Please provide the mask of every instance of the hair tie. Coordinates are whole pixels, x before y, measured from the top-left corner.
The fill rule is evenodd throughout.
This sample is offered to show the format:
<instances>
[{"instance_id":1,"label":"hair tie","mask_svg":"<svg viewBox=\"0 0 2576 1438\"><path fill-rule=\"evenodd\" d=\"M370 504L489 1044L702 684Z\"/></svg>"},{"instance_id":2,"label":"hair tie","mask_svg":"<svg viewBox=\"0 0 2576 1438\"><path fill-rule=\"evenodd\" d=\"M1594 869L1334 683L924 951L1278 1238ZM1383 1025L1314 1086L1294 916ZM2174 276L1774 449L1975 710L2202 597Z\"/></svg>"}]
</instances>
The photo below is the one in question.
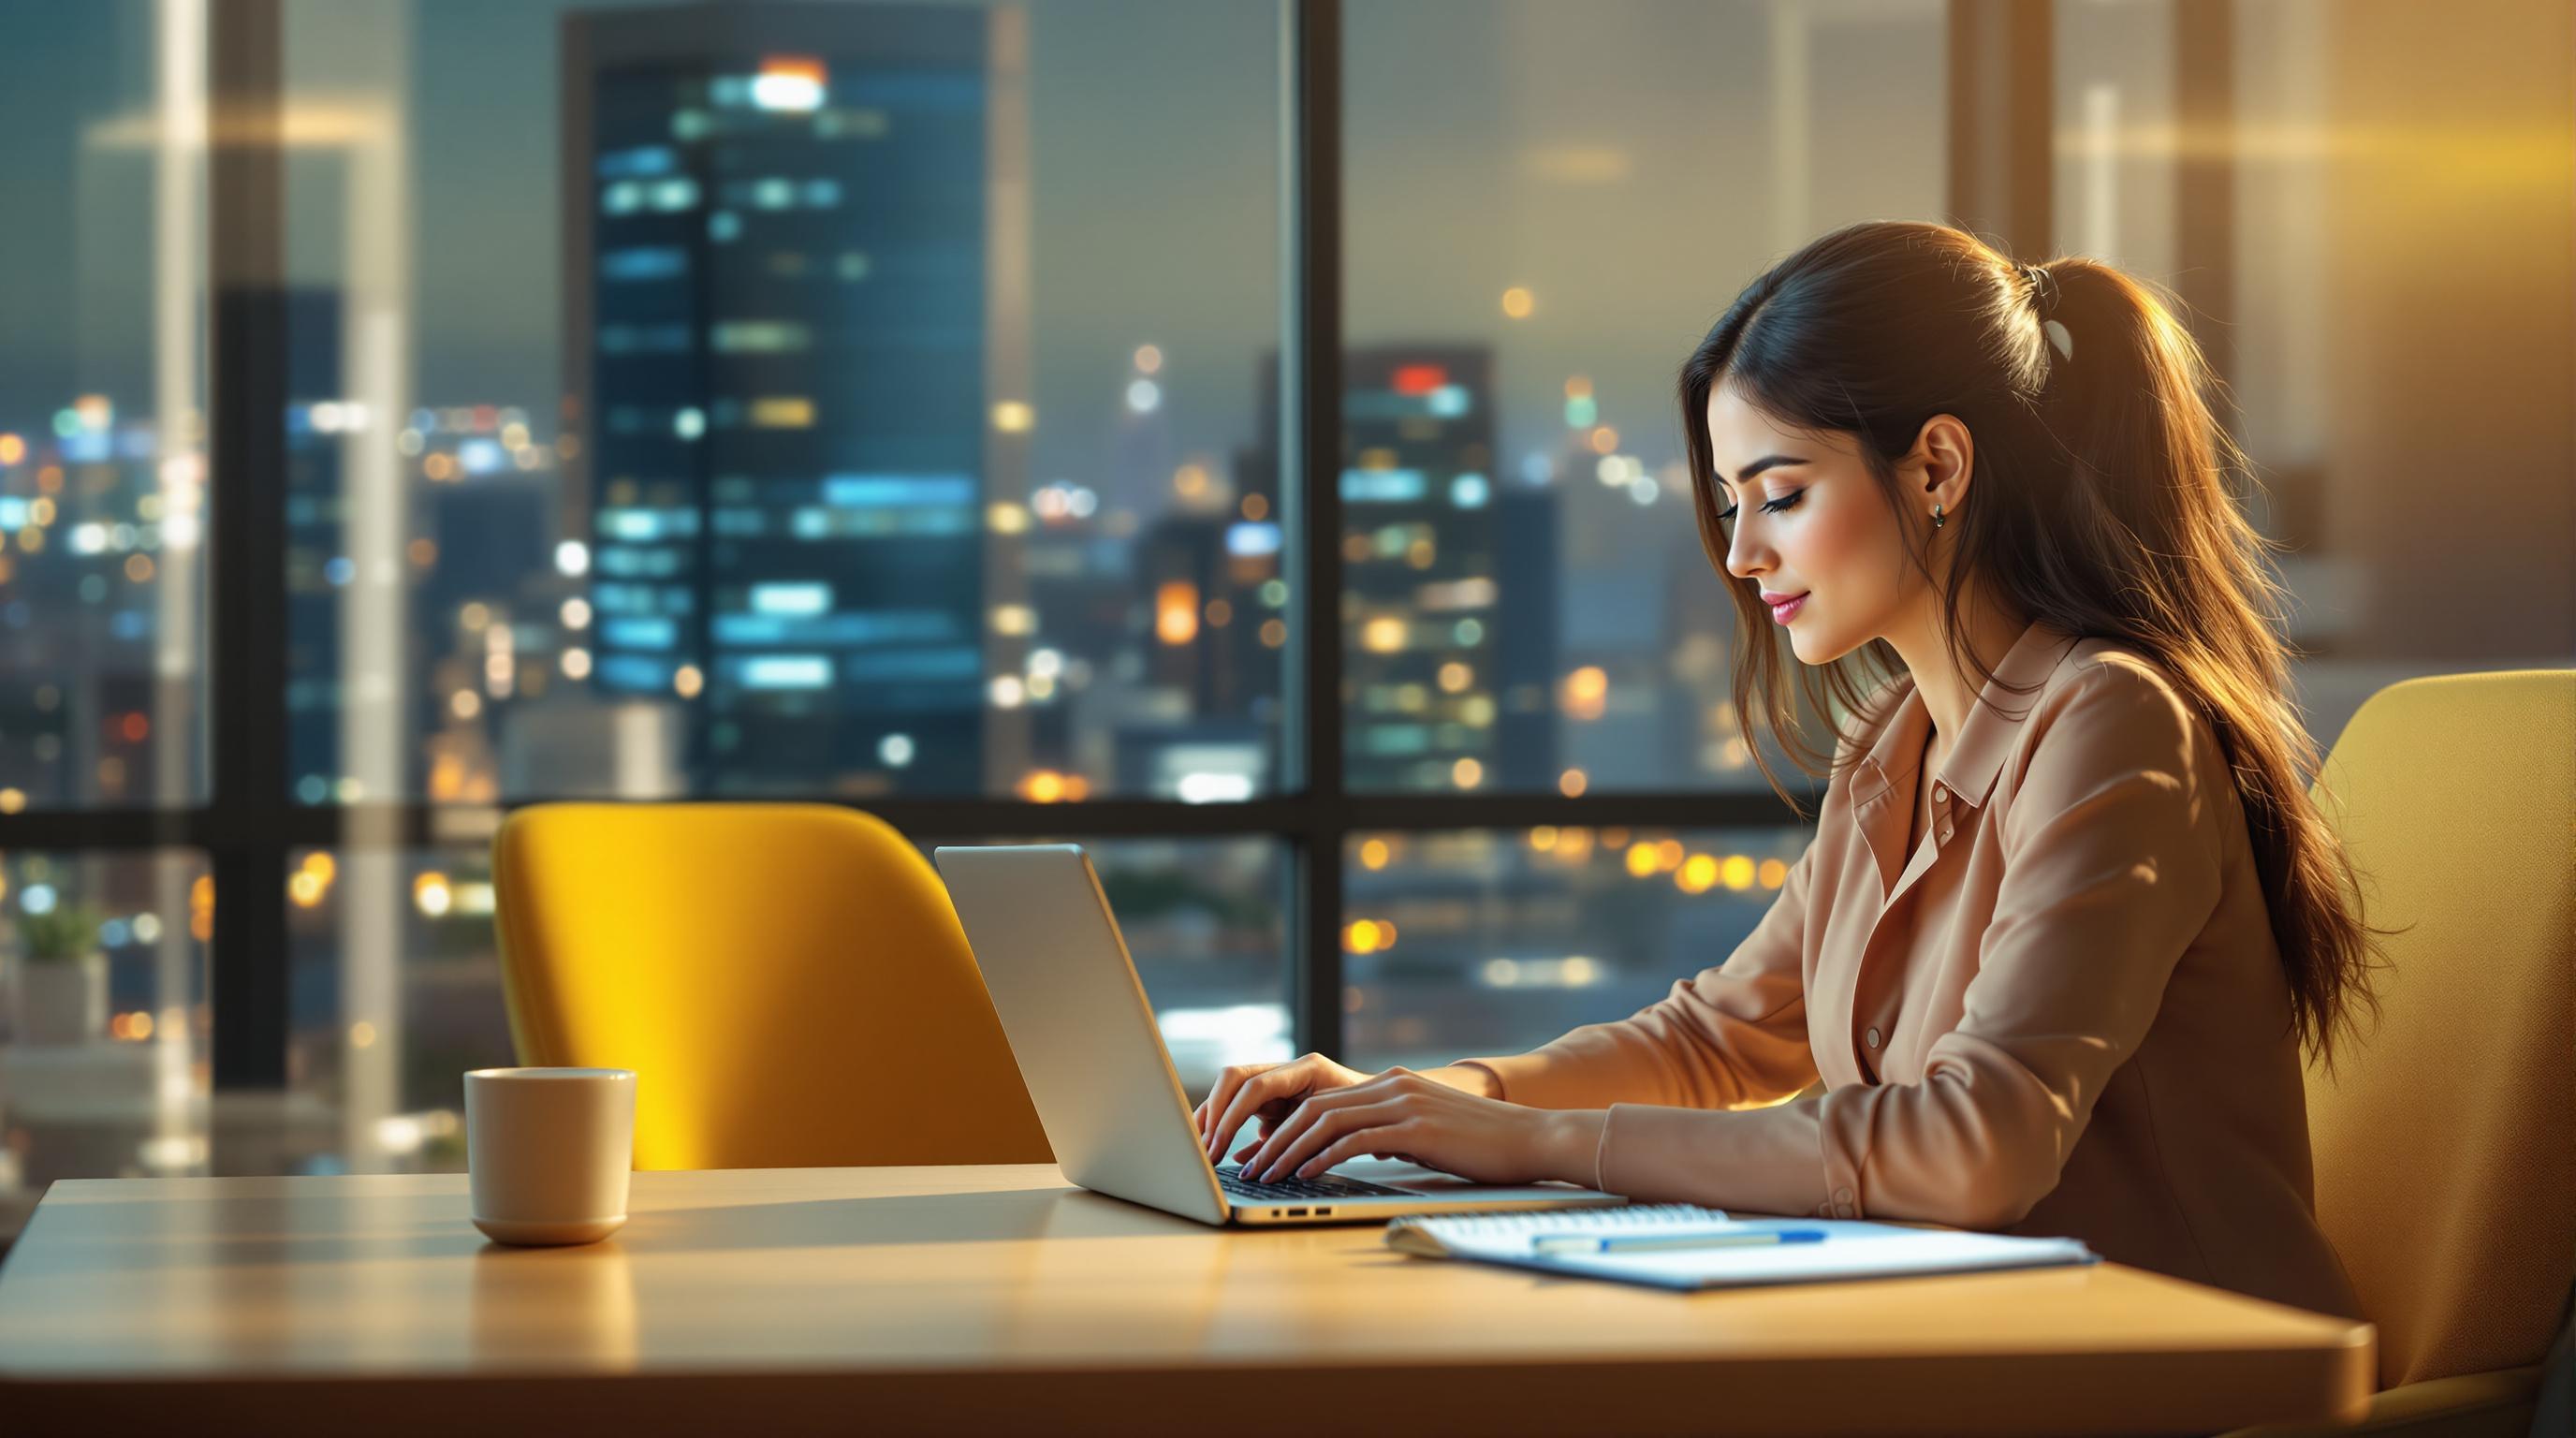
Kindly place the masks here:
<instances>
[{"instance_id":1,"label":"hair tie","mask_svg":"<svg viewBox=\"0 0 2576 1438\"><path fill-rule=\"evenodd\" d=\"M2042 319L2046 319L2055 308L2059 296L2055 278L2042 264L2032 264L2024 267L2022 272L2030 286L2030 301L2034 309Z\"/></svg>"},{"instance_id":2,"label":"hair tie","mask_svg":"<svg viewBox=\"0 0 2576 1438\"><path fill-rule=\"evenodd\" d=\"M2051 317L2059 302L2061 293L2056 277L2044 265L2032 264L2022 267L2022 273L2030 285L2030 302L2035 314L2040 318L2044 336L2061 360L2072 360L2072 336L2065 324Z\"/></svg>"}]
</instances>

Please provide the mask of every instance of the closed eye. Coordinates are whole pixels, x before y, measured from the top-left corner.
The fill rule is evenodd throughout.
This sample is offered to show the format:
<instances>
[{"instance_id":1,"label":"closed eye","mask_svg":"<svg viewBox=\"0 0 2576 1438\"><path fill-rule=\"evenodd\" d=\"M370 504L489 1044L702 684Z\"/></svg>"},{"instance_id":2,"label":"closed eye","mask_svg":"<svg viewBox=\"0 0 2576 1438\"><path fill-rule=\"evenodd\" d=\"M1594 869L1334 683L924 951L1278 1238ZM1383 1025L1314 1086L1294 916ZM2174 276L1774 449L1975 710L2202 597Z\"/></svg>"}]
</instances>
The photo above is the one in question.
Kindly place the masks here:
<instances>
[{"instance_id":1,"label":"closed eye","mask_svg":"<svg viewBox=\"0 0 2576 1438\"><path fill-rule=\"evenodd\" d=\"M1765 513L1776 513L1793 507L1805 491L1801 489L1764 503L1761 507ZM1722 511L1718 517L1722 520L1731 520L1735 518L1740 509L1740 504Z\"/></svg>"}]
</instances>

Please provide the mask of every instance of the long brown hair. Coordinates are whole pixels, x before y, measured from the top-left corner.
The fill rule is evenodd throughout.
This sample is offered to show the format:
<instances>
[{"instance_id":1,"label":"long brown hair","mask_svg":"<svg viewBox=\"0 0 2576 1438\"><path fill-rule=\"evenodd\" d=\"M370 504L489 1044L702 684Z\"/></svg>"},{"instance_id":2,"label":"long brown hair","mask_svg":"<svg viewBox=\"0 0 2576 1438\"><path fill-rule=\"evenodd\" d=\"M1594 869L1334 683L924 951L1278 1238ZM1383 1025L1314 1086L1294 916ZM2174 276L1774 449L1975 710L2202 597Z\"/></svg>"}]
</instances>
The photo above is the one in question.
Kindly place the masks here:
<instances>
[{"instance_id":1,"label":"long brown hair","mask_svg":"<svg viewBox=\"0 0 2576 1438\"><path fill-rule=\"evenodd\" d=\"M1946 582L1935 579L1923 547L1908 541L1911 563L1938 586L1947 648L1987 685L1994 674L1966 645L1959 621L1962 589L1972 582L2008 609L2077 636L2106 638L2156 660L2211 726L2234 771L2291 1000L2293 1030L2331 1073L2334 1042L2361 1003L2376 1011L2371 940L2349 856L2308 795L2321 758L2289 686L2282 590L2266 562L2277 548L2246 520L2233 490L2257 484L2252 468L2212 411L2218 388L2194 339L2159 291L2107 264L2075 257L2024 266L1958 229L1918 222L1855 224L1815 240L1749 284L1681 368L1679 393L1701 539L1723 577L1729 545L1704 422L1721 379L1768 416L1795 429L1855 435L1892 511L1903 502L1894 466L1934 414L1955 415L1975 437L1976 498L1939 531L1954 551ZM1904 661L1884 639L1800 675L1812 711L1857 716L1854 734L1835 724L1839 755L1808 745L1793 714L1772 620L1749 584L1727 584L1738 615L1734 707L1749 731L1756 715L1802 771L1840 775L1880 719ZM1796 809L1758 743L1750 746L1765 778Z\"/></svg>"}]
</instances>

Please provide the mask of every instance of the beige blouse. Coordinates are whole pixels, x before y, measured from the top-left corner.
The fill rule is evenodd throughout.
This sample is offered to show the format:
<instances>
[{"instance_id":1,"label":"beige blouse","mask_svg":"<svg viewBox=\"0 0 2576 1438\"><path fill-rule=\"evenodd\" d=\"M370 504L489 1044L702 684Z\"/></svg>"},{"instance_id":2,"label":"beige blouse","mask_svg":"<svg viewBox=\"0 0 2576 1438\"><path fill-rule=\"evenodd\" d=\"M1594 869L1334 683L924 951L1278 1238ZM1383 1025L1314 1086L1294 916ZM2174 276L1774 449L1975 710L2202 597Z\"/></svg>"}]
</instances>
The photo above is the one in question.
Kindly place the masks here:
<instances>
[{"instance_id":1,"label":"beige blouse","mask_svg":"<svg viewBox=\"0 0 2576 1438\"><path fill-rule=\"evenodd\" d=\"M2106 1258L2330 1314L2360 1316L2347 1275L2314 1219L2301 1059L2241 802L2214 732L2150 658L2034 623L2010 647L1932 780L1929 833L1905 853L1932 718L1908 676L1861 758L1829 783L1813 839L1758 928L1728 957L1625 1021L1586 1026L1526 1055L1463 1060L1491 1071L1505 1100L1548 1109L1606 1108L1597 1186L1642 1201L1685 1201L1772 1214L1916 1220L2015 1234L2078 1236Z\"/></svg>"}]
</instances>

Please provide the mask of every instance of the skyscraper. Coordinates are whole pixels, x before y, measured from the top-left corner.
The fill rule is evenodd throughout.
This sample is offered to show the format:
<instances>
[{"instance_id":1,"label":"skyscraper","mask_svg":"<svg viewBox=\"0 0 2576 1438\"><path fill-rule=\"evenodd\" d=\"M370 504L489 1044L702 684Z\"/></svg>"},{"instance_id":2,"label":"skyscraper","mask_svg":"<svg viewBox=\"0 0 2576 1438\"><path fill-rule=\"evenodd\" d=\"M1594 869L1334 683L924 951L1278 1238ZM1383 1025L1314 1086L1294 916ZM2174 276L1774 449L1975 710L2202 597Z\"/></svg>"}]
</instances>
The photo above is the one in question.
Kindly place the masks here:
<instances>
[{"instance_id":1,"label":"skyscraper","mask_svg":"<svg viewBox=\"0 0 2576 1438\"><path fill-rule=\"evenodd\" d=\"M985 521L987 498L1024 494L1007 388L1027 326L991 298L1024 253L1021 207L992 203L992 176L1024 168L1013 123L990 124L996 66L1017 66L1011 17L951 6L751 4L572 14L564 23L568 402L585 468L567 476L570 527L589 532L598 689L688 706L692 778L700 792L974 790L984 784L994 745L984 697L998 658L983 616L1014 577Z\"/></svg>"},{"instance_id":2,"label":"skyscraper","mask_svg":"<svg viewBox=\"0 0 2576 1438\"><path fill-rule=\"evenodd\" d=\"M1448 791L1555 786L1555 719L1544 703L1558 655L1555 495L1551 489L1510 489L1494 477L1493 354L1484 346L1423 344L1360 348L1345 352L1341 462L1345 751L1347 782L1353 790ZM1279 426L1275 356L1264 365L1261 444L1241 467L1264 483L1275 470Z\"/></svg>"}]
</instances>

